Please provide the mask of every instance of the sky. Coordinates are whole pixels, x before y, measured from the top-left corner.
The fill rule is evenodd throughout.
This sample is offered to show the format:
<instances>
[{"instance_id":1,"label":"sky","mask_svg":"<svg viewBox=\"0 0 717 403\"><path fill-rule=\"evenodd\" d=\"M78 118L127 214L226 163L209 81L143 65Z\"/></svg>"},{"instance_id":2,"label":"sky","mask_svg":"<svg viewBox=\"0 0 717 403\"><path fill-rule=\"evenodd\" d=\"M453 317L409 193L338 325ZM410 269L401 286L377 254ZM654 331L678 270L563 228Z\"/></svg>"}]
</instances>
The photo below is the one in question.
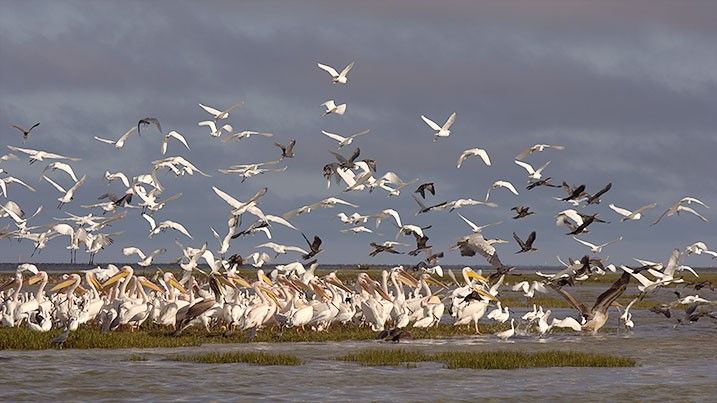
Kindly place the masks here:
<instances>
[{"instance_id":1,"label":"sky","mask_svg":"<svg viewBox=\"0 0 717 403\"><path fill-rule=\"evenodd\" d=\"M10 184L7 195L29 214L42 204L44 209L29 225L46 225L68 213L89 214L80 204L90 204L105 191L125 192L117 182L109 186L103 177L105 170L134 176L149 172L153 160L161 159L161 136L153 131L131 137L121 151L92 139L96 136L116 139L145 116L158 117L165 131L175 130L186 136L191 152L172 142L167 156L182 155L212 177L159 174L167 196L182 192L182 197L154 215L158 221L169 219L185 224L193 240L171 230L147 239L149 228L137 209L107 231L123 233L95 261L132 262L122 255L122 247L168 248L158 260L167 263L180 255L175 239L186 245L218 247L209 227L226 234L229 207L210 190L213 185L244 201L265 185L270 189L259 205L266 213L277 214L335 195L360 207L319 210L290 220L307 236L318 235L325 241L320 263L411 264L419 260L403 255L368 257L369 243L395 239L397 229L386 221L372 234L347 234L336 216L338 212L371 214L386 208L398 209L405 223L426 226L434 249L447 252L442 264L483 265L483 259L463 257L447 248L470 230L453 211L417 215L409 186L397 197L387 197L385 192L343 192L343 186L326 187L321 168L333 160L334 142L321 134L321 129L344 134L371 129L343 152L361 147L361 157L377 160L379 175L392 170L405 180L434 181L438 192L427 203L466 198L482 199L493 180L504 179L517 185L520 196L498 189L490 196L499 208L466 207L460 213L479 224L503 222L484 231L487 236L511 241L497 249L504 263L518 265L556 265L556 257L580 257L588 251L555 225L554 214L569 207L552 197L565 195L561 189L525 190L527 173L512 161L516 154L534 143L561 144L567 150L536 153L526 160L537 166L551 161L544 175L595 191L610 182L614 185L601 204L584 209L612 222L608 225L594 225L584 239L598 244L623 236L623 241L607 247L602 255L617 263L629 263L633 257L664 261L673 250L700 240L717 249L717 179L714 155L717 139L717 2L449 1L276 2L190 1L4 1L0 2L0 146L23 146L18 132L8 126L41 123L25 146L83 159L71 165L88 178L73 202L57 210L57 192L41 178L45 162L28 166L26 159L0 163L0 168L36 187L34 193ZM257 137L225 144L196 123L210 117L197 103L225 108L240 100L246 103L228 118L235 129L273 132L273 139ZM67 238L62 236L32 258L32 242L0 241L0 262L68 262ZM296 139L295 158L284 161L288 171L246 179L217 172L231 165L277 159L279 152L273 143ZM714 208L701 210L711 222L705 223L690 215L671 217L651 228L649 224L675 201L689 194ZM453 112L458 113L450 137L434 143L422 113L441 123ZM659 205L641 220L623 223L607 204L633 209L653 202ZM316 67L317 61L340 68L355 60L347 85L332 85L329 75ZM248 254L267 239L261 234L234 240L229 253ZM455 168L462 149L484 147L494 164L487 168L477 157ZM536 252L520 255L511 234L516 231L522 238L537 230ZM276 226L273 241L305 247L300 232ZM329 99L349 104L345 116L323 116L320 104ZM509 208L528 204L537 214L512 221ZM44 172L64 186L72 183L64 174ZM707 257L691 257L687 263L702 267L711 263ZM9 218L0 218L0 228L14 226ZM296 256L284 255L274 262L291 262Z\"/></svg>"}]
</instances>

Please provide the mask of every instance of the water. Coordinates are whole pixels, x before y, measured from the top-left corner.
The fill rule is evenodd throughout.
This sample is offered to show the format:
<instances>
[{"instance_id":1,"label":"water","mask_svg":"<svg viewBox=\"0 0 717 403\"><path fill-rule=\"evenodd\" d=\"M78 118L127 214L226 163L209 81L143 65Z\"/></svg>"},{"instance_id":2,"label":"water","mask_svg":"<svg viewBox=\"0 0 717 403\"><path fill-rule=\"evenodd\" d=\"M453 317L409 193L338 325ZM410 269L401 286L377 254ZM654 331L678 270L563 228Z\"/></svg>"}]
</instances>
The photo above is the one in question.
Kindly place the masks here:
<instances>
[{"instance_id":1,"label":"water","mask_svg":"<svg viewBox=\"0 0 717 403\"><path fill-rule=\"evenodd\" d=\"M594 336L567 334L554 334L543 340L530 336L518 336L504 343L489 335L446 340L415 340L395 345L372 341L356 342L218 345L179 349L83 350L55 350L28 352L0 352L0 394L5 400L20 401L36 400L51 401L139 401L196 400L347 401L474 401L478 398L484 399L599 400L662 401L666 399L686 401L713 401L717 388L715 324L704 319L692 325L673 329L672 323L647 311L633 311L636 328L632 333L610 333ZM337 361L333 358L361 348L376 346L410 348L431 352L452 350L471 351L504 349L526 351L565 350L607 353L631 357L639 362L635 368L556 368L513 370L451 370L442 368L441 363L419 363L416 368L364 367L357 364ZM283 352L294 354L303 359L304 365L292 367L277 366L265 367L246 364L206 364L180 363L167 360L171 354L206 351L226 351L231 350ZM149 361L127 361L129 356L138 353L145 355ZM556 317L571 314L570 310L554 310ZM614 314L607 326L614 327L617 319Z\"/></svg>"}]
</instances>

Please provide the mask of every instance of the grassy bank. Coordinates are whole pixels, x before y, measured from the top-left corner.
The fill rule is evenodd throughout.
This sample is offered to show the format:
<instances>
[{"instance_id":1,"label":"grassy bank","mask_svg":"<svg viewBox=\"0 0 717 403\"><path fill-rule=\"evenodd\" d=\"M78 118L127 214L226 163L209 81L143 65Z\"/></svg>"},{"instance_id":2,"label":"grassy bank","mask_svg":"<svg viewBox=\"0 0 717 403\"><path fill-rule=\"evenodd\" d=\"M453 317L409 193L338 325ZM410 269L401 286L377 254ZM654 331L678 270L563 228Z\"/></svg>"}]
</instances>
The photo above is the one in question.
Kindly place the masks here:
<instances>
[{"instance_id":1,"label":"grassy bank","mask_svg":"<svg viewBox=\"0 0 717 403\"><path fill-rule=\"evenodd\" d=\"M265 352L235 352L211 352L199 354L193 354L177 355L170 358L172 361L212 364L245 363L266 366L282 365L291 366L299 365L302 363L300 359L294 355L269 353Z\"/></svg>"},{"instance_id":2,"label":"grassy bank","mask_svg":"<svg viewBox=\"0 0 717 403\"><path fill-rule=\"evenodd\" d=\"M609 355L589 353L558 351L536 352L493 351L483 352L468 352L454 351L432 354L428 354L418 351L398 349L365 349L336 358L337 360L353 362L368 366L401 366L418 362L442 362L445 368L454 369L464 368L475 369L511 369L557 367L632 367L636 365L635 360L628 358Z\"/></svg>"}]
</instances>

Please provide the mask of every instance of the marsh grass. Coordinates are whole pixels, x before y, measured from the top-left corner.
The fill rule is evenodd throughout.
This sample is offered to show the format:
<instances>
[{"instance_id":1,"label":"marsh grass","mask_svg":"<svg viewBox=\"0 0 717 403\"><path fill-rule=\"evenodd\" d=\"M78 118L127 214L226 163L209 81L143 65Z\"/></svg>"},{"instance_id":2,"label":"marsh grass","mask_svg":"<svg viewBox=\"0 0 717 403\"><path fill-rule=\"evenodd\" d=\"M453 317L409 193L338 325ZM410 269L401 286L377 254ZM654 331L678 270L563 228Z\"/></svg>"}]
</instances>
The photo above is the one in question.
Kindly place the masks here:
<instances>
[{"instance_id":1,"label":"marsh grass","mask_svg":"<svg viewBox=\"0 0 717 403\"><path fill-rule=\"evenodd\" d=\"M285 366L292 366L301 365L301 360L297 357L293 355L262 352L244 352L235 351L231 352L212 352L196 354L177 355L169 358L174 361L211 364L245 363L266 366L280 365Z\"/></svg>"},{"instance_id":2,"label":"marsh grass","mask_svg":"<svg viewBox=\"0 0 717 403\"><path fill-rule=\"evenodd\" d=\"M341 361L355 362L367 366L404 366L408 368L415 367L415 363L432 361L443 363L445 368L452 369L466 368L471 369L509 369L532 368L561 367L632 367L636 365L635 360L628 358L601 354L577 352L558 351L536 352L493 351L483 352L470 352L454 351L431 354L427 354L419 351L398 349L366 349L335 358Z\"/></svg>"}]
</instances>

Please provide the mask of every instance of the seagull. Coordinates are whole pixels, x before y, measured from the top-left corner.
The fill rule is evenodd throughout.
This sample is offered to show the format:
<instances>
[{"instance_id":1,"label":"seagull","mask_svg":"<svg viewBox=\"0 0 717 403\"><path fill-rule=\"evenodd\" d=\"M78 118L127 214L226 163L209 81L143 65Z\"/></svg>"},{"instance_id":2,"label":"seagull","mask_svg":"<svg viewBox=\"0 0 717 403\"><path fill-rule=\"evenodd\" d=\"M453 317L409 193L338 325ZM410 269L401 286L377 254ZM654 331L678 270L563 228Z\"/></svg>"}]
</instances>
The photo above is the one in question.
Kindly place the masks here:
<instances>
[{"instance_id":1,"label":"seagull","mask_svg":"<svg viewBox=\"0 0 717 403\"><path fill-rule=\"evenodd\" d=\"M638 220L642 217L641 213L649 209L655 208L657 206L655 202L651 204L647 205L641 207L636 210L632 211L619 207L613 204L609 204L609 208L624 217L620 220L623 222L629 220Z\"/></svg>"},{"instance_id":2,"label":"seagull","mask_svg":"<svg viewBox=\"0 0 717 403\"><path fill-rule=\"evenodd\" d=\"M68 203L73 200L75 193L79 187L83 185L86 179L86 175L84 176L71 187L67 190L49 178L43 175L43 178L57 189L60 193L64 193L64 195L57 199L59 202L58 209L62 207L64 204Z\"/></svg>"},{"instance_id":3,"label":"seagull","mask_svg":"<svg viewBox=\"0 0 717 403\"><path fill-rule=\"evenodd\" d=\"M43 173L44 172L49 169L53 170L52 171L56 170L60 170L66 173L77 183L78 179L75 174L71 166L68 164L60 162L54 162L49 164L43 169Z\"/></svg>"},{"instance_id":4,"label":"seagull","mask_svg":"<svg viewBox=\"0 0 717 403\"><path fill-rule=\"evenodd\" d=\"M706 208L710 208L705 204L696 198L690 197L684 197L678 201L674 204L661 215L656 221L651 224L651 226L655 225L661 221L663 217L667 216L668 217L681 212L685 212L690 213L696 215L700 219L705 222L709 222L704 216L700 215L697 211L690 207L686 206L693 203L698 204Z\"/></svg>"},{"instance_id":5,"label":"seagull","mask_svg":"<svg viewBox=\"0 0 717 403\"><path fill-rule=\"evenodd\" d=\"M453 112L442 126L440 126L436 123L422 114L421 117L428 126L435 131L433 142L435 142L441 137L448 137L451 133L450 128L454 123L456 118L456 114L457 113Z\"/></svg>"},{"instance_id":6,"label":"seagull","mask_svg":"<svg viewBox=\"0 0 717 403\"><path fill-rule=\"evenodd\" d=\"M143 212L142 217L149 223L150 227L149 238L153 236L166 229L173 229L192 239L192 237L183 225L173 221L167 220L161 222L157 225L153 217Z\"/></svg>"},{"instance_id":7,"label":"seagull","mask_svg":"<svg viewBox=\"0 0 717 403\"><path fill-rule=\"evenodd\" d=\"M332 84L346 84L348 80L347 76L350 71L354 65L355 61L353 61L345 67L340 73L336 71L333 67L323 64L317 62L317 66L328 73L332 76Z\"/></svg>"},{"instance_id":8,"label":"seagull","mask_svg":"<svg viewBox=\"0 0 717 403\"><path fill-rule=\"evenodd\" d=\"M532 231L528 236L526 240L522 241L514 231L513 233L513 237L519 245L521 249L515 253L517 254L532 251L536 251L538 250L532 246L536 238L536 231Z\"/></svg>"},{"instance_id":9,"label":"seagull","mask_svg":"<svg viewBox=\"0 0 717 403\"><path fill-rule=\"evenodd\" d=\"M17 125L12 125L10 126L20 131L23 135L23 143L24 145L29 138L29 137L33 129L39 126L40 124L41 123L37 122L28 129L25 129Z\"/></svg>"},{"instance_id":10,"label":"seagull","mask_svg":"<svg viewBox=\"0 0 717 403\"><path fill-rule=\"evenodd\" d=\"M181 142L185 146L187 150L190 150L189 146L184 136L176 131L173 130L164 136L162 143L161 148L162 155L165 155L167 151L169 141L173 138Z\"/></svg>"},{"instance_id":11,"label":"seagull","mask_svg":"<svg viewBox=\"0 0 717 403\"><path fill-rule=\"evenodd\" d=\"M127 257L136 253L141 260L137 263L139 266L146 267L152 264L152 260L157 256L164 253L167 249L160 249L154 250L151 254L147 255L141 250L135 247L127 247L123 249L123 254Z\"/></svg>"},{"instance_id":12,"label":"seagull","mask_svg":"<svg viewBox=\"0 0 717 403\"><path fill-rule=\"evenodd\" d=\"M531 180L540 180L542 177L542 171L549 165L551 161L549 161L542 166L538 170L534 170L533 166L528 163L518 160L513 161L518 165L524 168L528 173L528 178Z\"/></svg>"},{"instance_id":13,"label":"seagull","mask_svg":"<svg viewBox=\"0 0 717 403\"><path fill-rule=\"evenodd\" d=\"M324 106L326 110L323 116L334 113L335 114L342 115L345 113L347 106L344 102L344 104L336 105L334 100L328 100L320 105L320 106Z\"/></svg>"},{"instance_id":14,"label":"seagull","mask_svg":"<svg viewBox=\"0 0 717 403\"><path fill-rule=\"evenodd\" d=\"M515 157L515 160L521 161L529 155L533 154L535 152L541 152L546 149L551 148L557 150L565 150L565 146L559 145L536 144L524 150Z\"/></svg>"},{"instance_id":15,"label":"seagull","mask_svg":"<svg viewBox=\"0 0 717 403\"><path fill-rule=\"evenodd\" d=\"M215 121L222 119L226 119L229 117L229 113L235 109L243 105L244 104L243 100L238 102L227 109L223 111L221 111L212 107L204 105L200 103L198 105L204 110L208 113L212 115Z\"/></svg>"},{"instance_id":16,"label":"seagull","mask_svg":"<svg viewBox=\"0 0 717 403\"><path fill-rule=\"evenodd\" d=\"M135 132L136 128L133 127L123 134L119 139L115 140L111 140L95 136L94 135L94 139L101 142L114 145L115 149L121 149L124 145L128 138Z\"/></svg>"},{"instance_id":17,"label":"seagull","mask_svg":"<svg viewBox=\"0 0 717 403\"><path fill-rule=\"evenodd\" d=\"M574 240L581 244L586 246L590 249L592 253L596 254L601 253L603 248L609 245L617 242L622 240L623 238L621 235L620 237L614 240L601 244L597 245L577 238L578 237L573 237Z\"/></svg>"},{"instance_id":18,"label":"seagull","mask_svg":"<svg viewBox=\"0 0 717 403\"><path fill-rule=\"evenodd\" d=\"M282 150L282 154L281 159L286 158L293 158L294 156L294 151L293 151L296 141L297 140L293 139L285 146L277 142L273 143Z\"/></svg>"},{"instance_id":19,"label":"seagull","mask_svg":"<svg viewBox=\"0 0 717 403\"><path fill-rule=\"evenodd\" d=\"M424 200L425 198L425 192L427 191L432 194L430 195L435 195L435 187L433 182L427 182L429 183L424 183L419 186L414 192L415 193L419 193Z\"/></svg>"},{"instance_id":20,"label":"seagull","mask_svg":"<svg viewBox=\"0 0 717 403\"><path fill-rule=\"evenodd\" d=\"M37 161L42 161L46 159L53 159L64 160L79 161L79 158L66 157L61 155L43 151L30 149L21 148L7 145L7 148L13 151L23 153L30 156L29 162L32 164Z\"/></svg>"},{"instance_id":21,"label":"seagull","mask_svg":"<svg viewBox=\"0 0 717 403\"><path fill-rule=\"evenodd\" d=\"M519 195L519 194L513 185L513 184L508 181L502 180L498 180L493 183L489 189L486 195L485 201L488 201L488 199L490 195L492 189L496 189L501 187L504 188L508 189L509 191L515 195Z\"/></svg>"},{"instance_id":22,"label":"seagull","mask_svg":"<svg viewBox=\"0 0 717 403\"><path fill-rule=\"evenodd\" d=\"M233 132L233 127L228 124L223 125L219 130L217 127L215 121L202 121L197 124L200 126L206 126L210 128L210 136L215 137L220 137L223 130L229 133Z\"/></svg>"},{"instance_id":23,"label":"seagull","mask_svg":"<svg viewBox=\"0 0 717 403\"><path fill-rule=\"evenodd\" d=\"M137 127L137 131L139 135L141 130L141 125L147 125L154 124L157 128L161 135L162 134L163 134L160 123L158 119L153 117L145 117L147 118L140 119L138 122Z\"/></svg>"},{"instance_id":24,"label":"seagull","mask_svg":"<svg viewBox=\"0 0 717 403\"><path fill-rule=\"evenodd\" d=\"M491 166L491 162L489 157L487 153L484 149L478 148L472 148L463 151L460 155L457 164L457 168L460 168L463 162L467 159L474 156L479 156L487 166Z\"/></svg>"},{"instance_id":25,"label":"seagull","mask_svg":"<svg viewBox=\"0 0 717 403\"><path fill-rule=\"evenodd\" d=\"M332 139L338 142L337 150L345 146L352 144L353 140L357 137L364 135L370 132L370 130L366 130L358 132L346 137L344 137L338 134L332 133L322 130L323 134Z\"/></svg>"}]
</instances>

